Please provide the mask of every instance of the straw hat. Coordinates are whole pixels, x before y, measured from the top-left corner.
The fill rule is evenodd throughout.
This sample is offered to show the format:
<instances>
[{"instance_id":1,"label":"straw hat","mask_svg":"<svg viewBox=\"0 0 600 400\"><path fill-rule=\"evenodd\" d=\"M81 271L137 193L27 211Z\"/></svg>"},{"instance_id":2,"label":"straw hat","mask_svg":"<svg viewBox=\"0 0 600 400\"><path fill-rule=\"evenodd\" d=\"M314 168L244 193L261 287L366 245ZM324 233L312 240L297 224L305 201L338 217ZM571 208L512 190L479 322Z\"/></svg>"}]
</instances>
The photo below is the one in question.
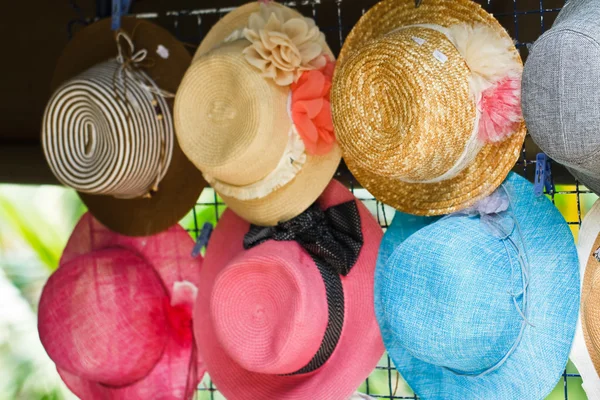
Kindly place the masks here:
<instances>
[{"instance_id":1,"label":"straw hat","mask_svg":"<svg viewBox=\"0 0 600 400\"><path fill-rule=\"evenodd\" d=\"M579 233L578 251L582 281L581 307L575 339L570 357L577 368L583 380L583 387L587 395L591 400L600 397L600 379L598 371L600 371L600 334L600 318L600 290L598 285L600 274L600 251L600 202L597 201L584 218Z\"/></svg>"},{"instance_id":2,"label":"straw hat","mask_svg":"<svg viewBox=\"0 0 600 400\"><path fill-rule=\"evenodd\" d=\"M130 399L139 400L151 398L166 400L192 399L205 370L194 343L192 328L192 311L197 290L202 261L188 256L194 240L178 225L160 234L144 238L130 238L113 233L98 222L88 212L78 223L65 249L58 268L46 283L40 300L38 323L40 338L51 359L55 362L59 373L69 388L81 399L92 400Z\"/></svg>"},{"instance_id":3,"label":"straw hat","mask_svg":"<svg viewBox=\"0 0 600 400\"><path fill-rule=\"evenodd\" d=\"M563 374L575 332L579 301L579 270L576 250L571 231L562 216L547 197L535 197L532 183L511 172L500 188L489 197L477 203L473 207L440 219L409 235L399 235L394 249L388 257L379 257L375 279L375 312L388 353L402 376L419 397L425 399L545 399ZM394 223L402 224L401 214L395 216Z\"/></svg>"},{"instance_id":4,"label":"straw hat","mask_svg":"<svg viewBox=\"0 0 600 400\"><path fill-rule=\"evenodd\" d=\"M568 2L558 15L551 29L545 32L532 46L525 67L523 78L523 112L532 138L538 146L554 160L566 166L574 176L596 194L600 194L600 137L598 133L600 129L600 98L596 84L600 79L600 54L597 44L600 40L600 2L593 0L578 0Z\"/></svg>"},{"instance_id":5,"label":"straw hat","mask_svg":"<svg viewBox=\"0 0 600 400\"><path fill-rule=\"evenodd\" d=\"M308 399L347 400L376 366L384 351L373 310L373 276L377 252L382 235L381 228L366 208L339 182L333 180L316 203L297 217L276 227L253 227L230 210L226 211L216 227L207 249L194 317L195 333L200 353L212 380L225 397L238 400L273 399Z\"/></svg>"},{"instance_id":6,"label":"straw hat","mask_svg":"<svg viewBox=\"0 0 600 400\"><path fill-rule=\"evenodd\" d=\"M46 107L42 129L42 141L49 166L59 181L77 190L81 198L92 214L103 224L118 233L133 236L150 235L164 230L176 223L193 207L205 185L201 175L180 150L173 131L172 116L173 95L191 59L185 47L167 31L151 23L133 18L122 18L122 30L117 34L111 30L110 19L99 21L83 29L68 44L58 62L52 84L53 94Z\"/></svg>"},{"instance_id":7,"label":"straw hat","mask_svg":"<svg viewBox=\"0 0 600 400\"><path fill-rule=\"evenodd\" d=\"M335 142L329 99L334 57L313 20L302 16L293 10L275 3L263 4L254 2L235 9L215 24L201 44L178 90L175 105L175 120L176 132L183 150L232 210L248 221L261 225L273 225L295 217L311 205L322 192L333 176L341 158L341 151Z\"/></svg>"},{"instance_id":8,"label":"straw hat","mask_svg":"<svg viewBox=\"0 0 600 400\"><path fill-rule=\"evenodd\" d=\"M463 209L490 194L500 185L517 160L526 132L520 108L521 59L508 34L494 18L472 0L429 0L416 9L412 0L385 0L372 8L360 19L345 41L338 61L332 89L332 104L335 129L347 165L358 181L381 201L403 212L420 215L440 215Z\"/></svg>"}]
</instances>

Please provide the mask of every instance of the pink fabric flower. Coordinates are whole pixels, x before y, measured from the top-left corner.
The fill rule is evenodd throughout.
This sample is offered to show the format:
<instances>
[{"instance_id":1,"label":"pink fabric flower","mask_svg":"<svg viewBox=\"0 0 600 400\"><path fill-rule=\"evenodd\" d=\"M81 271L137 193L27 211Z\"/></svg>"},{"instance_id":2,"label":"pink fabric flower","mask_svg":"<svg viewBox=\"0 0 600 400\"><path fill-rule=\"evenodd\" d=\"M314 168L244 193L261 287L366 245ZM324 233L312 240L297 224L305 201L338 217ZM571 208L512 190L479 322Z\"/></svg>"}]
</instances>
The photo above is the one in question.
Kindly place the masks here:
<instances>
[{"instance_id":1,"label":"pink fabric flower","mask_svg":"<svg viewBox=\"0 0 600 400\"><path fill-rule=\"evenodd\" d=\"M166 306L167 311L167 316L174 334L181 344L184 345L190 342L193 334L192 327L193 308L197 295L197 287L191 282L184 281L182 282L175 282L173 288L173 292L171 300Z\"/></svg>"},{"instance_id":2,"label":"pink fabric flower","mask_svg":"<svg viewBox=\"0 0 600 400\"><path fill-rule=\"evenodd\" d=\"M291 85L292 95L291 113L294 124L305 145L307 153L313 155L324 155L330 152L334 145L335 139L330 102L330 91L335 63L329 60L324 68L304 72L297 81Z\"/></svg>"},{"instance_id":3,"label":"pink fabric flower","mask_svg":"<svg viewBox=\"0 0 600 400\"><path fill-rule=\"evenodd\" d=\"M523 119L520 100L521 94L521 81L520 77L507 76L484 91L478 106L481 112L481 116L479 124L479 139L487 143L496 143L504 140L517 130Z\"/></svg>"}]
</instances>

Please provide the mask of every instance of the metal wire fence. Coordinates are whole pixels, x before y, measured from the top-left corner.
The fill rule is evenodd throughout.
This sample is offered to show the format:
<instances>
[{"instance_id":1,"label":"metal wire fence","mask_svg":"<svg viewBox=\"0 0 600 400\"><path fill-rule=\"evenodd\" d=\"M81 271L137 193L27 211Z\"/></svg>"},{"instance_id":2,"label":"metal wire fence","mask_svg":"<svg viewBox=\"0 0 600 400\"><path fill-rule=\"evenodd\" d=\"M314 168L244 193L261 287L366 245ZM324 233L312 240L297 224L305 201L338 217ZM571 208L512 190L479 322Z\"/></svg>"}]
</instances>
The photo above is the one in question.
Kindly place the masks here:
<instances>
[{"instance_id":1,"label":"metal wire fence","mask_svg":"<svg viewBox=\"0 0 600 400\"><path fill-rule=\"evenodd\" d=\"M215 22L227 13L248 0L202 0L201 7L198 1L174 0L167 2L142 0L135 2L131 12L139 18L148 19L170 30L182 41L196 46ZM488 11L493 13L514 39L524 59L528 56L528 47L552 24L566 0L477 0ZM378 2L375 0L301 0L284 2L289 6L314 19L326 35L329 44L334 52L338 52L346 36L363 13ZM597 197L581 186L560 166L554 165L552 171L557 190L549 196L565 216L573 231L577 235L581 219ZM385 355L371 375L358 390L378 399L418 399L402 380L389 357ZM217 221L226 207L210 188L205 190L192 213L188 217L186 226L193 236L197 237L205 220ZM335 177L351 188L357 197L368 207L385 230L394 216L393 210L379 202L358 184L342 164ZM570 365L550 398L555 399L583 399L581 388L581 378ZM528 136L520 158L514 170L532 181L535 174L536 155L539 151ZM203 399L224 399L207 376L198 388L198 398Z\"/></svg>"}]
</instances>

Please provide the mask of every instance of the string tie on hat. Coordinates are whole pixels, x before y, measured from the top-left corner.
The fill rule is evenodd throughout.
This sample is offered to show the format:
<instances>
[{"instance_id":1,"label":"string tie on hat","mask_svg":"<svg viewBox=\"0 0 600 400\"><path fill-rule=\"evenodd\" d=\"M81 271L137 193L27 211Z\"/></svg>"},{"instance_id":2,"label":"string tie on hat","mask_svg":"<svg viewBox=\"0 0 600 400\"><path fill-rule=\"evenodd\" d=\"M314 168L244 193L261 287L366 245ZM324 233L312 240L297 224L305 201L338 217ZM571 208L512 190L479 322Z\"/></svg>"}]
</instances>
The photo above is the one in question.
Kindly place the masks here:
<instances>
[{"instance_id":1,"label":"string tie on hat","mask_svg":"<svg viewBox=\"0 0 600 400\"><path fill-rule=\"evenodd\" d=\"M124 31L120 29L116 32L115 37L118 53L116 60L121 66L115 70L113 78L113 85L115 92L115 96L117 96L118 90L117 79L119 79L122 87L123 97L130 105L137 105L137 101L131 97L127 90L127 80L131 81L147 92L155 96L159 96L164 99L170 98L174 98L175 94L163 89L159 88L156 84L143 70L154 67L155 63L154 59L148 57L148 53L147 49L136 50L132 38ZM144 198L151 198L153 193L157 192L160 181L166 168L165 143L164 132L164 128L160 138L161 142L161 150L157 167L157 172L155 180L149 191L142 196ZM158 120L164 121L164 114L169 112L167 108L163 107L159 107L159 103L156 98L151 101ZM130 120L131 116L128 108L127 118Z\"/></svg>"},{"instance_id":2,"label":"string tie on hat","mask_svg":"<svg viewBox=\"0 0 600 400\"><path fill-rule=\"evenodd\" d=\"M510 249L517 253L517 260L520 267L522 287L520 291L515 293L511 291L508 292L516 309L522 320L520 332L513 344L504 357L491 367L482 372L474 374L465 373L446 368L457 375L480 377L499 369L520 345L526 326L536 327L527 319L529 276L530 267L526 250L519 245L511 236L515 229L520 243L524 243L518 221L509 210L511 202L509 193L504 184L489 196L479 201L469 208L449 215L443 219L455 216L466 215L472 217L479 216L481 225L490 235L501 240L507 253L511 268L511 281L513 281L515 269Z\"/></svg>"},{"instance_id":3,"label":"string tie on hat","mask_svg":"<svg viewBox=\"0 0 600 400\"><path fill-rule=\"evenodd\" d=\"M123 81L126 79L130 79L147 91L164 98L174 98L175 94L160 88L148 77L144 75L139 75L135 73L140 70L154 67L155 63L154 59L148 57L148 53L147 49L135 50L135 46L130 36L124 30L118 30L115 35L118 53L116 60L121 66L115 73L115 78L117 77Z\"/></svg>"},{"instance_id":4,"label":"string tie on hat","mask_svg":"<svg viewBox=\"0 0 600 400\"><path fill-rule=\"evenodd\" d=\"M321 346L310 362L304 367L290 375L301 374L311 372L321 367L330 357L338 343L344 323L344 292L340 276L347 276L357 261L363 245L363 239L360 215L355 201L350 201L329 208L323 211L316 202L300 215L286 222L281 223L274 227L251 226L249 232L245 235L243 244L245 249L249 249L259 245L269 240L282 241L295 241L310 255L320 272L325 285L328 307L328 322Z\"/></svg>"}]
</instances>

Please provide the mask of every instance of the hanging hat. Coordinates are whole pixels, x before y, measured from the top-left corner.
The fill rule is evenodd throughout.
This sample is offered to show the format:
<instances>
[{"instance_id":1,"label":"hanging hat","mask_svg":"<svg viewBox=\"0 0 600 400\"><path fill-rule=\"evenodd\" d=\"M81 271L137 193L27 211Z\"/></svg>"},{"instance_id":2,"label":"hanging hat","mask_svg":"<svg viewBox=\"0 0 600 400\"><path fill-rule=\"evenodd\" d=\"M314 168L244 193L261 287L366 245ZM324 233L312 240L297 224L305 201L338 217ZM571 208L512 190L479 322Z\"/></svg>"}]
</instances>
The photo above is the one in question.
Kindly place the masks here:
<instances>
[{"instance_id":1,"label":"hanging hat","mask_svg":"<svg viewBox=\"0 0 600 400\"><path fill-rule=\"evenodd\" d=\"M360 19L345 41L338 62L332 89L332 104L335 129L347 165L357 180L379 200L403 212L418 215L440 215L463 209L490 194L500 185L518 158L526 131L520 108L521 59L508 34L494 18L472 0L427 0L417 9L413 0L385 0L372 8Z\"/></svg>"},{"instance_id":2,"label":"hanging hat","mask_svg":"<svg viewBox=\"0 0 600 400\"><path fill-rule=\"evenodd\" d=\"M600 98L596 84L600 79L600 49L598 45L600 38L600 3L596 0L578 0L568 2L559 14L552 28L542 35L530 50L523 76L523 111L531 136L538 146L554 160L566 166L573 175L595 193L600 195L600 134Z\"/></svg>"},{"instance_id":3,"label":"hanging hat","mask_svg":"<svg viewBox=\"0 0 600 400\"><path fill-rule=\"evenodd\" d=\"M180 220L193 207L205 185L201 175L183 154L175 138L172 117L173 96L191 59L185 47L167 31L151 23L133 18L122 18L122 29L117 32L112 32L110 19L99 21L83 29L70 41L58 62L52 84L53 94L46 107L42 129L42 140L46 158L53 173L62 183L77 190L81 198L90 211L101 223L118 233L133 236L146 236L165 230Z\"/></svg>"},{"instance_id":4,"label":"hanging hat","mask_svg":"<svg viewBox=\"0 0 600 400\"><path fill-rule=\"evenodd\" d=\"M582 281L581 305L576 334L570 357L580 374L583 380L582 386L590 399L600 398L600 378L598 372L600 368L600 270L600 202L597 201L584 218L579 233L578 251Z\"/></svg>"},{"instance_id":5,"label":"hanging hat","mask_svg":"<svg viewBox=\"0 0 600 400\"><path fill-rule=\"evenodd\" d=\"M579 281L577 255L571 231L559 212L547 197L535 197L532 184L512 172L500 188L489 197L462 212L445 217L421 229L397 244L392 254L385 260L379 259L375 279L375 312L388 353L402 376L421 399L543 399L551 392L563 373L575 332L579 299Z\"/></svg>"},{"instance_id":6,"label":"hanging hat","mask_svg":"<svg viewBox=\"0 0 600 400\"><path fill-rule=\"evenodd\" d=\"M341 158L341 152L335 141L329 98L335 58L314 21L289 8L273 3L263 4L253 2L238 8L226 15L209 32L198 49L177 93L175 111L176 132L183 150L229 207L241 217L258 225L273 225L293 218L308 208L322 192L333 176Z\"/></svg>"},{"instance_id":7,"label":"hanging hat","mask_svg":"<svg viewBox=\"0 0 600 400\"><path fill-rule=\"evenodd\" d=\"M57 270L50 278L45 286L40 300L38 326L41 341L65 383L80 399L93 400L127 399L132 400L152 399L171 400L191 399L204 373L204 366L197 354L192 328L192 311L197 291L202 261L190 257L193 241L186 231L177 225L160 234L143 238L132 238L115 234L100 224L88 213L78 223L66 247Z\"/></svg>"},{"instance_id":8,"label":"hanging hat","mask_svg":"<svg viewBox=\"0 0 600 400\"><path fill-rule=\"evenodd\" d=\"M352 194L337 181L332 181L316 203L294 219L273 227L252 226L230 210L226 211L216 227L208 247L203 268L194 318L196 341L211 378L224 397L239 400L269 399L313 399L346 400L375 368L384 351L373 308L373 276L382 230L370 213Z\"/></svg>"}]
</instances>

